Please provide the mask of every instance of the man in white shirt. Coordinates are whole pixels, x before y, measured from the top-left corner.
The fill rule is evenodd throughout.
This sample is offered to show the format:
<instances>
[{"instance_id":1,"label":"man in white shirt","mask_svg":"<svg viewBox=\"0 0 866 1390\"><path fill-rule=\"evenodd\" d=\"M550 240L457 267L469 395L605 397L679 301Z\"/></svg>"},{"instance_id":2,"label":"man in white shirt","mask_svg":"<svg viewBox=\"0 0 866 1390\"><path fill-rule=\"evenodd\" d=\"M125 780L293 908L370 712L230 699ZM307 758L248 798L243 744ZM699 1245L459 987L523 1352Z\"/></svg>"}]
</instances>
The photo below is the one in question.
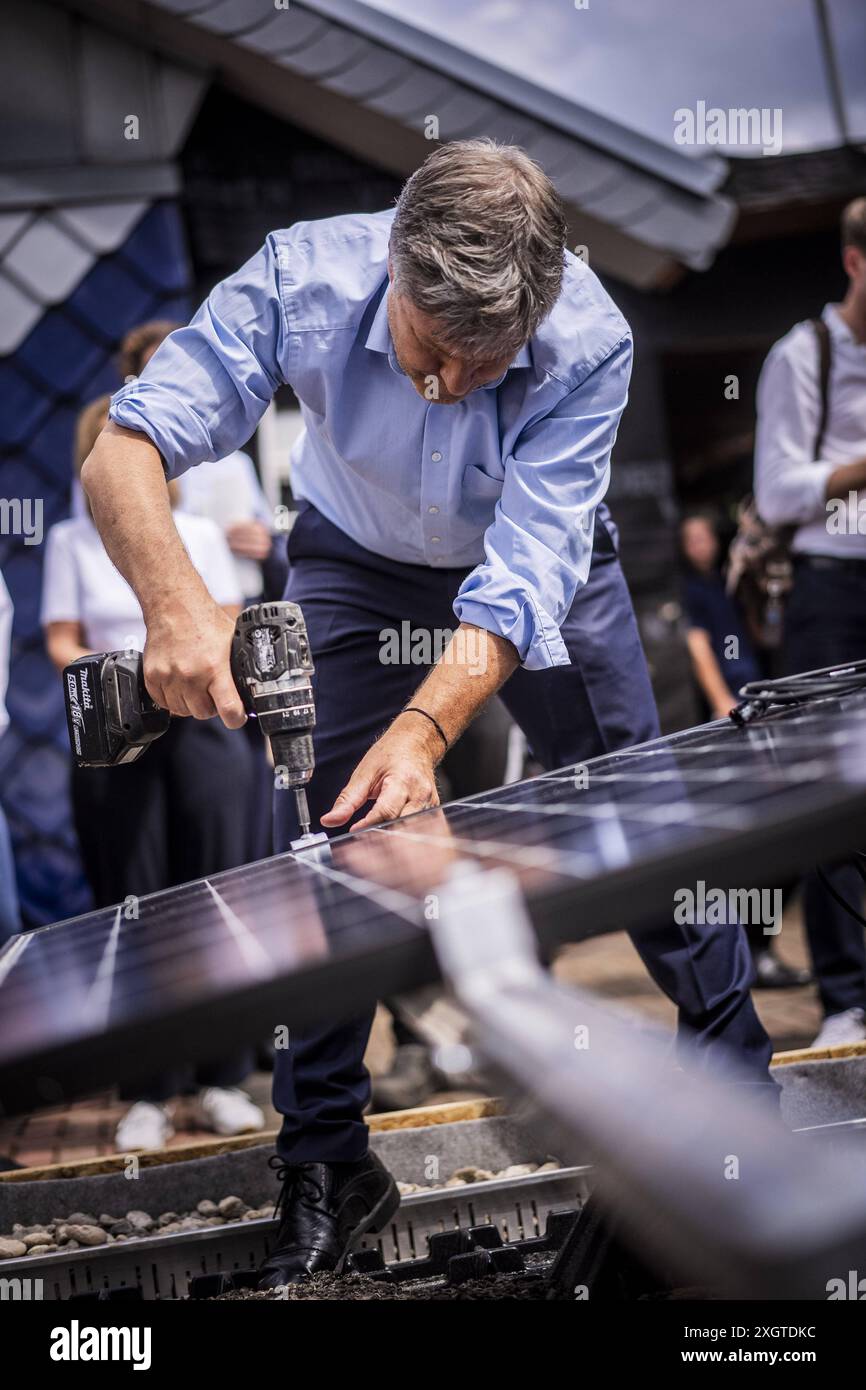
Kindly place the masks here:
<instances>
[{"instance_id":1,"label":"man in white shirt","mask_svg":"<svg viewBox=\"0 0 866 1390\"><path fill-rule=\"evenodd\" d=\"M2 805L0 803L0 946L20 929L20 922L15 873L10 836ZM5 701L8 684L13 609L11 600L3 578L0 573L0 739L4 734L9 722Z\"/></svg>"},{"instance_id":2,"label":"man in white shirt","mask_svg":"<svg viewBox=\"0 0 866 1390\"><path fill-rule=\"evenodd\" d=\"M791 546L796 575L786 617L785 669L793 673L866 657L866 196L849 203L842 215L842 260L849 284L843 302L824 306L821 328L802 322L774 345L763 368L758 389L755 490L760 515L771 525L795 527ZM824 1046L866 1039L866 947L863 930L812 874L804 881L804 914L826 1020L814 1045ZM833 868L831 878L836 891L859 911L864 885L853 865ZM822 337L830 373L822 372Z\"/></svg>"}]
</instances>

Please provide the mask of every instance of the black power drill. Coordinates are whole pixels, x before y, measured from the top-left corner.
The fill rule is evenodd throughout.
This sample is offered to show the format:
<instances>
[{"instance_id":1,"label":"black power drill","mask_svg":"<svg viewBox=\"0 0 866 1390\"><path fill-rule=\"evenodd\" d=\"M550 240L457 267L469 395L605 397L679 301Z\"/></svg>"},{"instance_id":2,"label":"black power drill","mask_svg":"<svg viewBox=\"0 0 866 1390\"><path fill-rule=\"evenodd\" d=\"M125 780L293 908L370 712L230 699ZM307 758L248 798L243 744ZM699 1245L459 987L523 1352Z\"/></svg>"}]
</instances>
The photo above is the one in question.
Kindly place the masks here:
<instances>
[{"instance_id":1,"label":"black power drill","mask_svg":"<svg viewBox=\"0 0 866 1390\"><path fill-rule=\"evenodd\" d=\"M305 788L314 770L312 731L316 720L311 680L314 670L304 619L299 605L286 601L256 604L246 608L237 619L231 650L231 671L247 714L257 718L263 734L269 739L275 767L295 794L302 836L310 834L310 820ZM64 694L71 747L78 767L107 767L135 761L168 727L171 715L153 702L144 685L142 653L133 650L82 656L64 669Z\"/></svg>"}]
</instances>

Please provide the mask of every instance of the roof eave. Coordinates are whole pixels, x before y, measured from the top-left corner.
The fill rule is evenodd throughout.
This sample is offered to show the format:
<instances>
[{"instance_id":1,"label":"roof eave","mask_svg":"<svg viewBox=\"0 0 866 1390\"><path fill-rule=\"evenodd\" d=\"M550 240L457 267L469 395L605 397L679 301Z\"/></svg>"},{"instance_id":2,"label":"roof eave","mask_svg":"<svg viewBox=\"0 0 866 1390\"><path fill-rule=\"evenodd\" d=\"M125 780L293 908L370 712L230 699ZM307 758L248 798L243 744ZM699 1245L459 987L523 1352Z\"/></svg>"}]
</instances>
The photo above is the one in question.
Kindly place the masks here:
<instances>
[{"instance_id":1,"label":"roof eave","mask_svg":"<svg viewBox=\"0 0 866 1390\"><path fill-rule=\"evenodd\" d=\"M714 193L707 197L659 177L618 156L593 150L584 133L563 131L558 125L545 126L535 117L535 132L544 144L552 140L566 156L550 174L561 188L576 242L589 244L593 268L641 289L663 289L687 270L706 268L729 236L737 215L733 202ZM200 15L172 13L157 0L54 0L195 67L212 73L240 95L353 154L400 177L410 174L430 151L420 121L409 124L333 88L326 79L312 78L290 68L291 57L253 46L246 30L234 36L205 27L211 6L203 5ZM573 142L575 165L583 160L609 162L611 182L616 186L618 168L627 197L610 218L604 216L608 199L606 183L600 194L568 191L573 169L567 151ZM375 43L386 44L379 21L388 17L342 0L293 0L293 8L344 26L350 9L357 26L372 13L377 16ZM515 126L533 119L502 102L502 73L498 70L497 108L513 114ZM672 149L676 164L698 167ZM630 150L633 158L643 137L635 137ZM428 58L425 38L424 60L412 59L423 70ZM613 187L613 202L619 201L617 186ZM474 81L481 68L474 63Z\"/></svg>"}]
</instances>

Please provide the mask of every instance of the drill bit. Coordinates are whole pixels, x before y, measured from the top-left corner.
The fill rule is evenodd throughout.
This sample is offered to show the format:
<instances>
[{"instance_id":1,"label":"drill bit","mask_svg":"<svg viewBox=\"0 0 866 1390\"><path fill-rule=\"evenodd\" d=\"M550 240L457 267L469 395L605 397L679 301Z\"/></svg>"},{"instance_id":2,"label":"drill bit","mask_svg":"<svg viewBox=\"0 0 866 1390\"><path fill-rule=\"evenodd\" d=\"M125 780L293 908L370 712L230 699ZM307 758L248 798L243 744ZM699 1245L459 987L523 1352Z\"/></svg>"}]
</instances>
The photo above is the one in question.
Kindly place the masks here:
<instances>
[{"instance_id":1,"label":"drill bit","mask_svg":"<svg viewBox=\"0 0 866 1390\"><path fill-rule=\"evenodd\" d=\"M296 808L302 837L307 837L310 833L311 825L306 793L303 787L295 788Z\"/></svg>"}]
</instances>

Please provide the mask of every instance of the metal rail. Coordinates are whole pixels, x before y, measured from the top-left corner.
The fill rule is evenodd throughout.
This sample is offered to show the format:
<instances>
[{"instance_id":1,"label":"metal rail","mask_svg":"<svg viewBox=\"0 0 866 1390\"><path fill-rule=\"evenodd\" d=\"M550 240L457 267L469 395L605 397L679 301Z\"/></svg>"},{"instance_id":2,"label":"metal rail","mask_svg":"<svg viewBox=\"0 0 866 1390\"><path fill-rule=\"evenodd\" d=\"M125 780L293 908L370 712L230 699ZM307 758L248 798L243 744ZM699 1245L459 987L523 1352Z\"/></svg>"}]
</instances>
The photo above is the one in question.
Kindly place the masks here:
<instances>
[{"instance_id":1,"label":"metal rail","mask_svg":"<svg viewBox=\"0 0 866 1390\"><path fill-rule=\"evenodd\" d=\"M564 989L544 974L536 958L535 937L518 883L507 870L478 871L464 865L440 898L440 917L432 926L440 963L470 1017L482 1056L508 1089L533 1102L535 1123L564 1157L577 1140L596 1162L596 1194L638 1251L656 1264L740 1298L826 1298L827 1281L863 1264L866 1259L866 1158L862 1144L806 1145L785 1130L767 1106L756 1100L737 1072L679 1052L685 1070L676 1071L668 1038L601 1007L590 995Z\"/></svg>"},{"instance_id":2,"label":"metal rail","mask_svg":"<svg viewBox=\"0 0 866 1390\"><path fill-rule=\"evenodd\" d=\"M198 1275L256 1269L265 1257L277 1223L263 1219L189 1232L158 1235L87 1249L0 1261L0 1280L42 1280L42 1297L51 1301L116 1288L139 1289L146 1300L186 1298L190 1280ZM378 1249L387 1265L421 1258L426 1252L427 1237L437 1232L491 1223L499 1229L504 1241L542 1236L548 1211L582 1207L589 1195L591 1168L580 1166L517 1178L494 1180L406 1195L391 1227L377 1237L364 1238L359 1249Z\"/></svg>"}]
</instances>

